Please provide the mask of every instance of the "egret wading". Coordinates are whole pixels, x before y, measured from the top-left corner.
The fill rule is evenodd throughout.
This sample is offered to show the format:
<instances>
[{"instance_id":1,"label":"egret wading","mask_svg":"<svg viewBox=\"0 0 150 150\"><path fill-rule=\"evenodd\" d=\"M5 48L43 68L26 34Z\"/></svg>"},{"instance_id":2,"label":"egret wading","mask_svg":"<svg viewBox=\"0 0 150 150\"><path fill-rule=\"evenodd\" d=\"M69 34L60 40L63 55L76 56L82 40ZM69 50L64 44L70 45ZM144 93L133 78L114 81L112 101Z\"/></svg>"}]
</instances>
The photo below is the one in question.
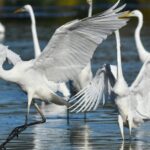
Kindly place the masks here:
<instances>
[{"instance_id":1,"label":"egret wading","mask_svg":"<svg viewBox=\"0 0 150 150\"><path fill-rule=\"evenodd\" d=\"M69 80L74 80L81 71L90 61L98 45L104 40L112 33L117 30L126 25L127 19L119 19L125 12L120 12L124 7L124 5L117 8L118 4L112 7L104 12L91 17L85 18L81 20L75 20L65 24L58 28L53 35L51 39L45 48L42 52L41 55L34 59L27 61L20 61L15 64L13 68L9 70L5 70L1 65L0 70L0 78L4 79L4 80L16 83L27 93L27 103L28 101L26 119L24 125L17 127L13 130L4 143L2 143L1 147L4 147L6 144L29 126L36 124L45 122L46 120L43 114L36 103L35 103L34 99L38 99L42 101L46 101L54 103L60 105L64 105L68 106L68 103L65 98L58 95L53 89L50 82L65 82ZM32 103L40 115L43 120L30 123L28 121L30 107Z\"/></svg>"},{"instance_id":2,"label":"egret wading","mask_svg":"<svg viewBox=\"0 0 150 150\"><path fill-rule=\"evenodd\" d=\"M137 127L146 120L150 120L150 108L149 110L150 102L150 88L149 84L150 78L150 74L148 70L150 66L150 57L148 57L146 61L144 63L140 71L135 80L130 87L129 87L124 78L122 70L121 56L120 45L120 41L119 31L114 32L116 33L117 45L117 80L116 80L112 90L115 94L115 102L118 109L118 121L123 141L124 139L124 126L130 127L129 128L130 137L132 128L136 128ZM102 99L105 92L105 86L98 92L94 92L99 88L95 87L93 88L96 88L92 91L95 93L88 93L88 90L81 92L80 97L75 96L72 100L72 102L76 102L72 105L73 110L78 112L81 111L88 110L88 111L97 109L98 106ZM84 97L87 97L86 102L86 106L85 104L84 107L78 106L82 103L85 103L85 101ZM124 14L128 16L132 14L132 12L128 14ZM91 96L91 101L89 97L89 96Z\"/></svg>"}]
</instances>

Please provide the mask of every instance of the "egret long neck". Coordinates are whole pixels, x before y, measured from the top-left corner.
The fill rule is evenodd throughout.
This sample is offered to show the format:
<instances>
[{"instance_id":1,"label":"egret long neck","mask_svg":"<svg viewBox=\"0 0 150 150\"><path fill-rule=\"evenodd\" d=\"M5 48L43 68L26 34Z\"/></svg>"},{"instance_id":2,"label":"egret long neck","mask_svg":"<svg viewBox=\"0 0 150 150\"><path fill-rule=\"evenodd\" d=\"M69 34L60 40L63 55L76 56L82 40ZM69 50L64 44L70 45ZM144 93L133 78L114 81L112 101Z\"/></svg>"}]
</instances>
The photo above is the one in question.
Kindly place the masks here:
<instances>
[{"instance_id":1,"label":"egret long neck","mask_svg":"<svg viewBox=\"0 0 150 150\"><path fill-rule=\"evenodd\" d=\"M92 0L89 2L89 4L88 17L91 17L92 15L92 10L93 4Z\"/></svg>"},{"instance_id":2,"label":"egret long neck","mask_svg":"<svg viewBox=\"0 0 150 150\"><path fill-rule=\"evenodd\" d=\"M116 40L117 44L117 79L115 85L114 84L113 90L117 95L122 96L126 95L127 94L129 89L128 90L128 86L124 78L122 70L121 54L120 45L120 38L119 31L115 31Z\"/></svg>"},{"instance_id":3,"label":"egret long neck","mask_svg":"<svg viewBox=\"0 0 150 150\"><path fill-rule=\"evenodd\" d=\"M121 56L121 52L120 47L121 46L120 43L120 37L118 29L117 31L115 31L116 40L117 48L117 81L120 80L124 80L122 68Z\"/></svg>"},{"instance_id":4,"label":"egret long neck","mask_svg":"<svg viewBox=\"0 0 150 150\"><path fill-rule=\"evenodd\" d=\"M33 39L34 45L34 53L36 59L41 53L41 50L39 44L38 37L37 36L36 23L34 14L32 9L31 8L29 12L31 19L31 26Z\"/></svg>"},{"instance_id":5,"label":"egret long neck","mask_svg":"<svg viewBox=\"0 0 150 150\"><path fill-rule=\"evenodd\" d=\"M142 43L140 36L141 31L143 24L143 16L141 12L141 15L138 15L138 25L135 31L135 37L136 45L140 59L143 63L145 62L149 54L145 49Z\"/></svg>"}]
</instances>

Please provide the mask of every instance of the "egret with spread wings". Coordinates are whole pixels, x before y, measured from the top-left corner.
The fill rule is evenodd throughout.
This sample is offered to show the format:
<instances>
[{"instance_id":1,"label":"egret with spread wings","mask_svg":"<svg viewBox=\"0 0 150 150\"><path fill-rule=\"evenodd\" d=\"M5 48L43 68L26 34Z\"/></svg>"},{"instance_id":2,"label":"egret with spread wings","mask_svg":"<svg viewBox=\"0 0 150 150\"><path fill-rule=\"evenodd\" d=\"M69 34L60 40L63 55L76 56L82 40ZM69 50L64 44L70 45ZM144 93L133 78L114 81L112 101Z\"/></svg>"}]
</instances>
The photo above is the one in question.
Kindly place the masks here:
<instances>
[{"instance_id":1,"label":"egret with spread wings","mask_svg":"<svg viewBox=\"0 0 150 150\"><path fill-rule=\"evenodd\" d=\"M130 87L128 87L123 75L121 62L120 41L119 31L116 31L117 45L117 79L116 81L114 80L112 91L115 93L115 102L118 109L118 121L122 137L124 140L124 132L123 127L124 125L129 127L130 134L131 136L131 128L135 128L146 120L150 119L150 108L149 110L150 103L149 98L150 100L150 83L149 85L150 77L149 69L150 65L150 58L149 56L143 65L137 77ZM75 111L79 112L80 111L86 111L95 110L98 106L101 101L102 101L103 95L105 92L105 86L101 87L102 86L97 86L97 87L94 85L100 85L101 83L97 84L95 84L96 80L94 79L91 83L83 90L78 95L74 96L71 102L76 102L70 107ZM108 73L104 69L102 73L101 71L99 74L100 79L106 77L102 74ZM113 81L112 79L110 75L108 81ZM101 81L106 81L104 80L98 80L98 82ZM102 82L102 85L106 85L104 84Z\"/></svg>"},{"instance_id":2,"label":"egret with spread wings","mask_svg":"<svg viewBox=\"0 0 150 150\"><path fill-rule=\"evenodd\" d=\"M95 50L100 43L107 38L107 36L116 30L126 25L127 19L120 19L119 17L123 15L125 12L119 12L125 7L123 6L119 7L118 9L116 5L101 14L100 14L80 20L75 20L65 24L57 29L48 44L43 51L40 56L35 59L27 61L21 61L17 63L13 68L9 70L5 70L1 65L0 70L0 77L5 80L16 83L21 86L21 87L27 94L28 99L27 112L26 120L24 125L14 129L6 141L0 146L3 146L9 141L16 136L23 130L29 126L35 124L35 123L28 123L28 119L30 107L32 102L42 118L42 121L35 122L37 123L42 123L46 121L44 116L38 106L34 101L34 98L42 100L47 100L59 105L64 105L68 106L68 104L64 97L58 96L51 88L51 81L57 82L62 81L74 80L81 71L89 62Z\"/></svg>"},{"instance_id":3,"label":"egret with spread wings","mask_svg":"<svg viewBox=\"0 0 150 150\"><path fill-rule=\"evenodd\" d=\"M23 12L28 12L31 20L31 28L33 40L34 48L34 54L36 59L39 55L40 55L42 51L41 51L39 42L37 34L36 23L34 12L32 6L28 4L29 5L25 5L21 8L15 11L16 13ZM73 87L72 87L75 91L79 91L90 82L93 76L92 75L91 63L89 62L87 65L76 78L73 83ZM89 3L88 17L91 17L92 15L92 0L87 0L88 5ZM64 90L63 94L69 97L68 92L66 94L65 91L67 90ZM115 7L119 4L120 0L119 0L114 7ZM59 88L62 84L57 83ZM64 83L64 89L66 89L66 85Z\"/></svg>"}]
</instances>

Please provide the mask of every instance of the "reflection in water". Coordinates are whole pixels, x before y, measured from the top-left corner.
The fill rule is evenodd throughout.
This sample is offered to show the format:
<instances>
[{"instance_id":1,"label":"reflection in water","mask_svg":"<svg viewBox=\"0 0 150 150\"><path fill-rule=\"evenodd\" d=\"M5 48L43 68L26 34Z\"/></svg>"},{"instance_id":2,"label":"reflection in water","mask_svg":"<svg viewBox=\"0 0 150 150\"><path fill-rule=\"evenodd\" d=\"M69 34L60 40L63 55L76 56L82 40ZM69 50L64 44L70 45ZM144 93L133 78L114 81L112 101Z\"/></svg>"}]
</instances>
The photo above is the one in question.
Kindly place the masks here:
<instances>
[{"instance_id":1,"label":"reflection in water","mask_svg":"<svg viewBox=\"0 0 150 150\"><path fill-rule=\"evenodd\" d=\"M83 149L88 150L92 150L92 148L89 142L90 137L89 133L89 129L88 125L81 125L79 120L77 120L71 125L67 125L66 114L66 107L59 106L54 104L46 105L45 104L41 106L42 110L46 115L47 119L47 121L45 124L41 125L34 126L32 130L32 133L34 133L33 138L33 142L34 148L32 149L37 150L45 149L48 147L51 149L56 149L59 147L61 147L61 149L65 149L71 147L73 147L78 150ZM37 120L38 118L39 120L39 116L35 116Z\"/></svg>"},{"instance_id":2,"label":"reflection in water","mask_svg":"<svg viewBox=\"0 0 150 150\"><path fill-rule=\"evenodd\" d=\"M60 106L53 104L51 104L47 105L42 103L41 108L42 111L45 115L47 119L47 122L44 124L38 125L33 127L32 131L34 134L33 138L33 143L34 147L33 150L43 150L48 148L53 149L54 149L63 143L69 143L69 141L66 141L66 137L63 136L68 134L68 131L63 131L64 130L60 128L67 126L66 114L67 108L66 110L66 106ZM38 114L34 117L37 119L39 119L39 115ZM64 133L62 135L61 131L62 132ZM61 136L63 137L60 137Z\"/></svg>"},{"instance_id":3,"label":"reflection in water","mask_svg":"<svg viewBox=\"0 0 150 150\"><path fill-rule=\"evenodd\" d=\"M84 124L86 125L81 126L76 124L75 126L74 124L74 127L70 129L70 142L73 147L76 147L76 149L81 150L79 149L92 150L92 144L91 146L89 139L90 139L89 130L90 130L88 126L89 125Z\"/></svg>"}]
</instances>

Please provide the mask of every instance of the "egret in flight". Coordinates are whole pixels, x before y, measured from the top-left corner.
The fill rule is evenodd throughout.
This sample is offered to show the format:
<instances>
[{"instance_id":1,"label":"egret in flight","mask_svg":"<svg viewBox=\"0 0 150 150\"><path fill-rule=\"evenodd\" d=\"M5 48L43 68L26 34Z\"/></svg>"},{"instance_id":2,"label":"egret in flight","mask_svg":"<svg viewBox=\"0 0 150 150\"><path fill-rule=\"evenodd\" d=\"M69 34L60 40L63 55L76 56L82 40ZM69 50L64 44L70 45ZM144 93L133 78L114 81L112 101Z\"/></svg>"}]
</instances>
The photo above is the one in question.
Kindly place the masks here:
<instances>
[{"instance_id":1,"label":"egret in flight","mask_svg":"<svg viewBox=\"0 0 150 150\"><path fill-rule=\"evenodd\" d=\"M129 128L130 134L131 136L131 128L135 128L146 120L150 119L150 108L149 110L150 103L149 98L150 100L150 84L149 86L150 76L149 70L150 64L150 57L148 57L146 61L144 63L137 77L130 87L129 87L124 78L122 70L121 58L120 45L120 38L118 30L114 33L116 34L117 44L117 80L113 82L115 82L112 90L115 94L115 100L114 100L118 109L118 121L122 137L124 140L124 130L123 126L128 126ZM75 111L79 112L80 111L86 111L95 110L98 106L100 102L101 104L103 94L105 93L105 86L101 89L98 87L92 85L93 83L91 82L91 88L90 85L86 88L79 94L73 98L71 102L76 102L70 107ZM103 74L107 73L104 69L99 75L99 77L105 77ZM112 75L112 78L109 78L109 81L113 81L114 77ZM132 12L128 14L124 14L127 16L130 15L134 12ZM81 105L81 104L81 103L85 105ZM92 91L88 90L91 89Z\"/></svg>"},{"instance_id":2,"label":"egret in flight","mask_svg":"<svg viewBox=\"0 0 150 150\"><path fill-rule=\"evenodd\" d=\"M0 78L4 79L4 80L16 83L27 93L28 104L27 107L27 113L26 117L25 124L14 129L3 144L0 146L2 147L21 132L27 128L27 127L38 123L42 123L46 121L45 117L34 100L35 99L45 100L59 105L64 105L68 106L68 103L65 98L60 96L55 92L53 90L51 86L51 81L56 82L74 80L84 67L88 64L94 53L97 47L102 41L106 39L108 35L126 25L127 19L119 19L125 12L120 12L124 7L124 5L116 9L116 4L114 8L114 6L104 12L100 14L80 20L75 20L65 24L60 27L56 30L48 44L43 51L40 56L34 59L27 61L19 61L13 68L9 70L5 70L1 65L0 70ZM31 103L33 103L36 109L39 113L43 121L39 121L32 123L28 123L28 119Z\"/></svg>"}]
</instances>

